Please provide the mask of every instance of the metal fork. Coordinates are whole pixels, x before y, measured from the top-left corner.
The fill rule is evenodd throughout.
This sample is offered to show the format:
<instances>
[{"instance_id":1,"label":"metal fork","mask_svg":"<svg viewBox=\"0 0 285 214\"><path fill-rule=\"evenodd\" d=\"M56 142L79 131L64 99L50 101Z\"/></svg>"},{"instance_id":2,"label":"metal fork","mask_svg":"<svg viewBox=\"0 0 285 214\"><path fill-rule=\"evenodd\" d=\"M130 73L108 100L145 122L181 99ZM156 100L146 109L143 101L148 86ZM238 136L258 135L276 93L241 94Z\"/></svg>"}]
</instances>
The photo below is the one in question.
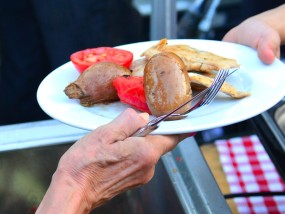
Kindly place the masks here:
<instances>
[{"instance_id":1,"label":"metal fork","mask_svg":"<svg viewBox=\"0 0 285 214\"><path fill-rule=\"evenodd\" d=\"M167 119L174 118L180 118L187 117L186 113L187 114L193 111L198 108L209 104L213 101L223 84L226 78L237 70L237 69L231 71L231 73L229 69L221 69L217 74L212 83L211 86L199 93L191 99L169 113L153 119L147 124L135 132L132 136L141 137L145 136L158 128L159 123ZM193 106L188 110L181 114L174 113L192 101L197 101L195 105Z\"/></svg>"}]
</instances>

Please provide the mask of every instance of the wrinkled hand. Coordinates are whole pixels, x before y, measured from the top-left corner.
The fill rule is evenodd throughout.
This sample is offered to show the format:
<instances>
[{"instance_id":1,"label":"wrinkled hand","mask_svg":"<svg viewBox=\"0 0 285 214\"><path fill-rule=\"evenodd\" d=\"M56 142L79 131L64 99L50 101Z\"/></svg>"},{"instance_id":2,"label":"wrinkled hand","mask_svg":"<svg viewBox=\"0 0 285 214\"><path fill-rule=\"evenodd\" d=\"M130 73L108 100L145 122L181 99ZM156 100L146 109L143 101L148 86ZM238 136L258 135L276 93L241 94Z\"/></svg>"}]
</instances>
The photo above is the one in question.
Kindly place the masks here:
<instances>
[{"instance_id":1,"label":"wrinkled hand","mask_svg":"<svg viewBox=\"0 0 285 214\"><path fill-rule=\"evenodd\" d=\"M51 184L38 210L38 213L53 213L55 210L58 213L87 213L118 194L135 187L145 184L150 181L154 174L155 166L161 156L171 150L182 140L188 135L174 135L170 136L150 135L143 137L128 137L133 133L148 122L148 114L137 114L133 109L128 109L111 123L98 128L77 142L62 156L57 169L53 176Z\"/></svg>"},{"instance_id":2,"label":"wrinkled hand","mask_svg":"<svg viewBox=\"0 0 285 214\"><path fill-rule=\"evenodd\" d=\"M283 41L284 43L284 32L285 28L282 23L285 17L284 12L284 6L282 6L277 8L260 14L252 17L246 20L236 27L231 30L224 36L223 41L238 43L240 44L249 46L257 50L258 56L265 64L272 64L276 56L278 59L280 56L280 46Z\"/></svg>"}]
</instances>

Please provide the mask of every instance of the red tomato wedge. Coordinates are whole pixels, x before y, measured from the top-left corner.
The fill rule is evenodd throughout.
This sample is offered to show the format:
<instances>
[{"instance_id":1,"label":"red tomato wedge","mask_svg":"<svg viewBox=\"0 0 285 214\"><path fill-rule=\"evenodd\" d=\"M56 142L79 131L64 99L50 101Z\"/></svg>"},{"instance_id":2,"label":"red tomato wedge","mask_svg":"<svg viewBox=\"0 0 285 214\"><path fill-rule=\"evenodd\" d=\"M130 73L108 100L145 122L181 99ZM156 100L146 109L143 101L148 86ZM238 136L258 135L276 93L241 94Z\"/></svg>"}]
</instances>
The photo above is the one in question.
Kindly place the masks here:
<instances>
[{"instance_id":1,"label":"red tomato wedge","mask_svg":"<svg viewBox=\"0 0 285 214\"><path fill-rule=\"evenodd\" d=\"M70 59L78 71L81 73L85 70L90 66L96 63L101 62L113 62L126 67L129 68L130 65L133 59L133 55L132 52L116 48L108 47L99 47L97 48L92 48L83 50L73 53L70 57Z\"/></svg>"},{"instance_id":2,"label":"red tomato wedge","mask_svg":"<svg viewBox=\"0 0 285 214\"><path fill-rule=\"evenodd\" d=\"M143 77L129 76L130 77L121 76L119 77L118 77L113 80L113 84L116 90L121 102L129 105L140 111L150 113L150 111L146 102L146 99L143 84Z\"/></svg>"}]
</instances>

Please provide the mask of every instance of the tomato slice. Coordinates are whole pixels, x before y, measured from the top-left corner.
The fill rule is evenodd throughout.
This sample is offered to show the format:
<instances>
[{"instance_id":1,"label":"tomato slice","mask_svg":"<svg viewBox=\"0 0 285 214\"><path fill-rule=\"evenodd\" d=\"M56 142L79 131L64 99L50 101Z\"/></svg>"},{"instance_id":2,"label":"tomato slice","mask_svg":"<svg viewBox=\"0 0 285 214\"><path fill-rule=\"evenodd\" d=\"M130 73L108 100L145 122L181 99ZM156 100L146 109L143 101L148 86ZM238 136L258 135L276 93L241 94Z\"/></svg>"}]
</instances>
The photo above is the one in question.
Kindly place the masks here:
<instances>
[{"instance_id":1,"label":"tomato slice","mask_svg":"<svg viewBox=\"0 0 285 214\"><path fill-rule=\"evenodd\" d=\"M85 70L90 66L96 63L101 62L114 62L118 64L127 67L128 69L133 59L133 55L132 52L116 48L108 47L99 47L97 48L92 48L83 50L73 53L70 57L70 59L78 71L81 73Z\"/></svg>"},{"instance_id":2,"label":"tomato slice","mask_svg":"<svg viewBox=\"0 0 285 214\"><path fill-rule=\"evenodd\" d=\"M119 76L121 77L118 77L113 80L113 84L116 90L121 102L129 105L140 111L150 113L150 111L146 102L146 99L143 84L143 77L131 76L127 77L123 76Z\"/></svg>"}]
</instances>

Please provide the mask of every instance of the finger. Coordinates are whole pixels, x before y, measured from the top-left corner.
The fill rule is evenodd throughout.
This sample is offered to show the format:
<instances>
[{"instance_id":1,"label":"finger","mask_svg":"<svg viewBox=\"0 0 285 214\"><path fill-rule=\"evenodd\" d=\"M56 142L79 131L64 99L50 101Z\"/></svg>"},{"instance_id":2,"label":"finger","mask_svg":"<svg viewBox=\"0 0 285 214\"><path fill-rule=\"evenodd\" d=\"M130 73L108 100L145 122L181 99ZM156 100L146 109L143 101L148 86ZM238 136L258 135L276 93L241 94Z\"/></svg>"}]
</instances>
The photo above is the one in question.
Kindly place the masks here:
<instances>
[{"instance_id":1,"label":"finger","mask_svg":"<svg viewBox=\"0 0 285 214\"><path fill-rule=\"evenodd\" d=\"M222 40L222 41L226 42L230 42L234 43L237 42L237 36L236 38L235 28L231 29L228 33L225 34Z\"/></svg>"},{"instance_id":2,"label":"finger","mask_svg":"<svg viewBox=\"0 0 285 214\"><path fill-rule=\"evenodd\" d=\"M279 58L280 56L280 38L278 35L274 34L266 34L259 40L258 47L257 46L258 55L262 62L263 62L266 64L272 64L274 61L275 57Z\"/></svg>"},{"instance_id":3,"label":"finger","mask_svg":"<svg viewBox=\"0 0 285 214\"><path fill-rule=\"evenodd\" d=\"M146 137L149 142L151 142L155 150L158 154L159 157L174 149L178 144L180 142L187 138L190 135L188 134L181 134L177 135L149 135Z\"/></svg>"},{"instance_id":4,"label":"finger","mask_svg":"<svg viewBox=\"0 0 285 214\"><path fill-rule=\"evenodd\" d=\"M275 55L272 49L265 48L261 47L263 48L258 48L258 56L262 62L264 62L265 64L269 64L268 65L273 63L275 58Z\"/></svg>"},{"instance_id":5,"label":"finger","mask_svg":"<svg viewBox=\"0 0 285 214\"><path fill-rule=\"evenodd\" d=\"M149 120L149 115L146 113L138 113L134 110L130 108L128 108L110 123L108 125L108 130L110 130L110 135L114 136L116 141L125 139L131 135L140 128L146 124Z\"/></svg>"}]
</instances>

